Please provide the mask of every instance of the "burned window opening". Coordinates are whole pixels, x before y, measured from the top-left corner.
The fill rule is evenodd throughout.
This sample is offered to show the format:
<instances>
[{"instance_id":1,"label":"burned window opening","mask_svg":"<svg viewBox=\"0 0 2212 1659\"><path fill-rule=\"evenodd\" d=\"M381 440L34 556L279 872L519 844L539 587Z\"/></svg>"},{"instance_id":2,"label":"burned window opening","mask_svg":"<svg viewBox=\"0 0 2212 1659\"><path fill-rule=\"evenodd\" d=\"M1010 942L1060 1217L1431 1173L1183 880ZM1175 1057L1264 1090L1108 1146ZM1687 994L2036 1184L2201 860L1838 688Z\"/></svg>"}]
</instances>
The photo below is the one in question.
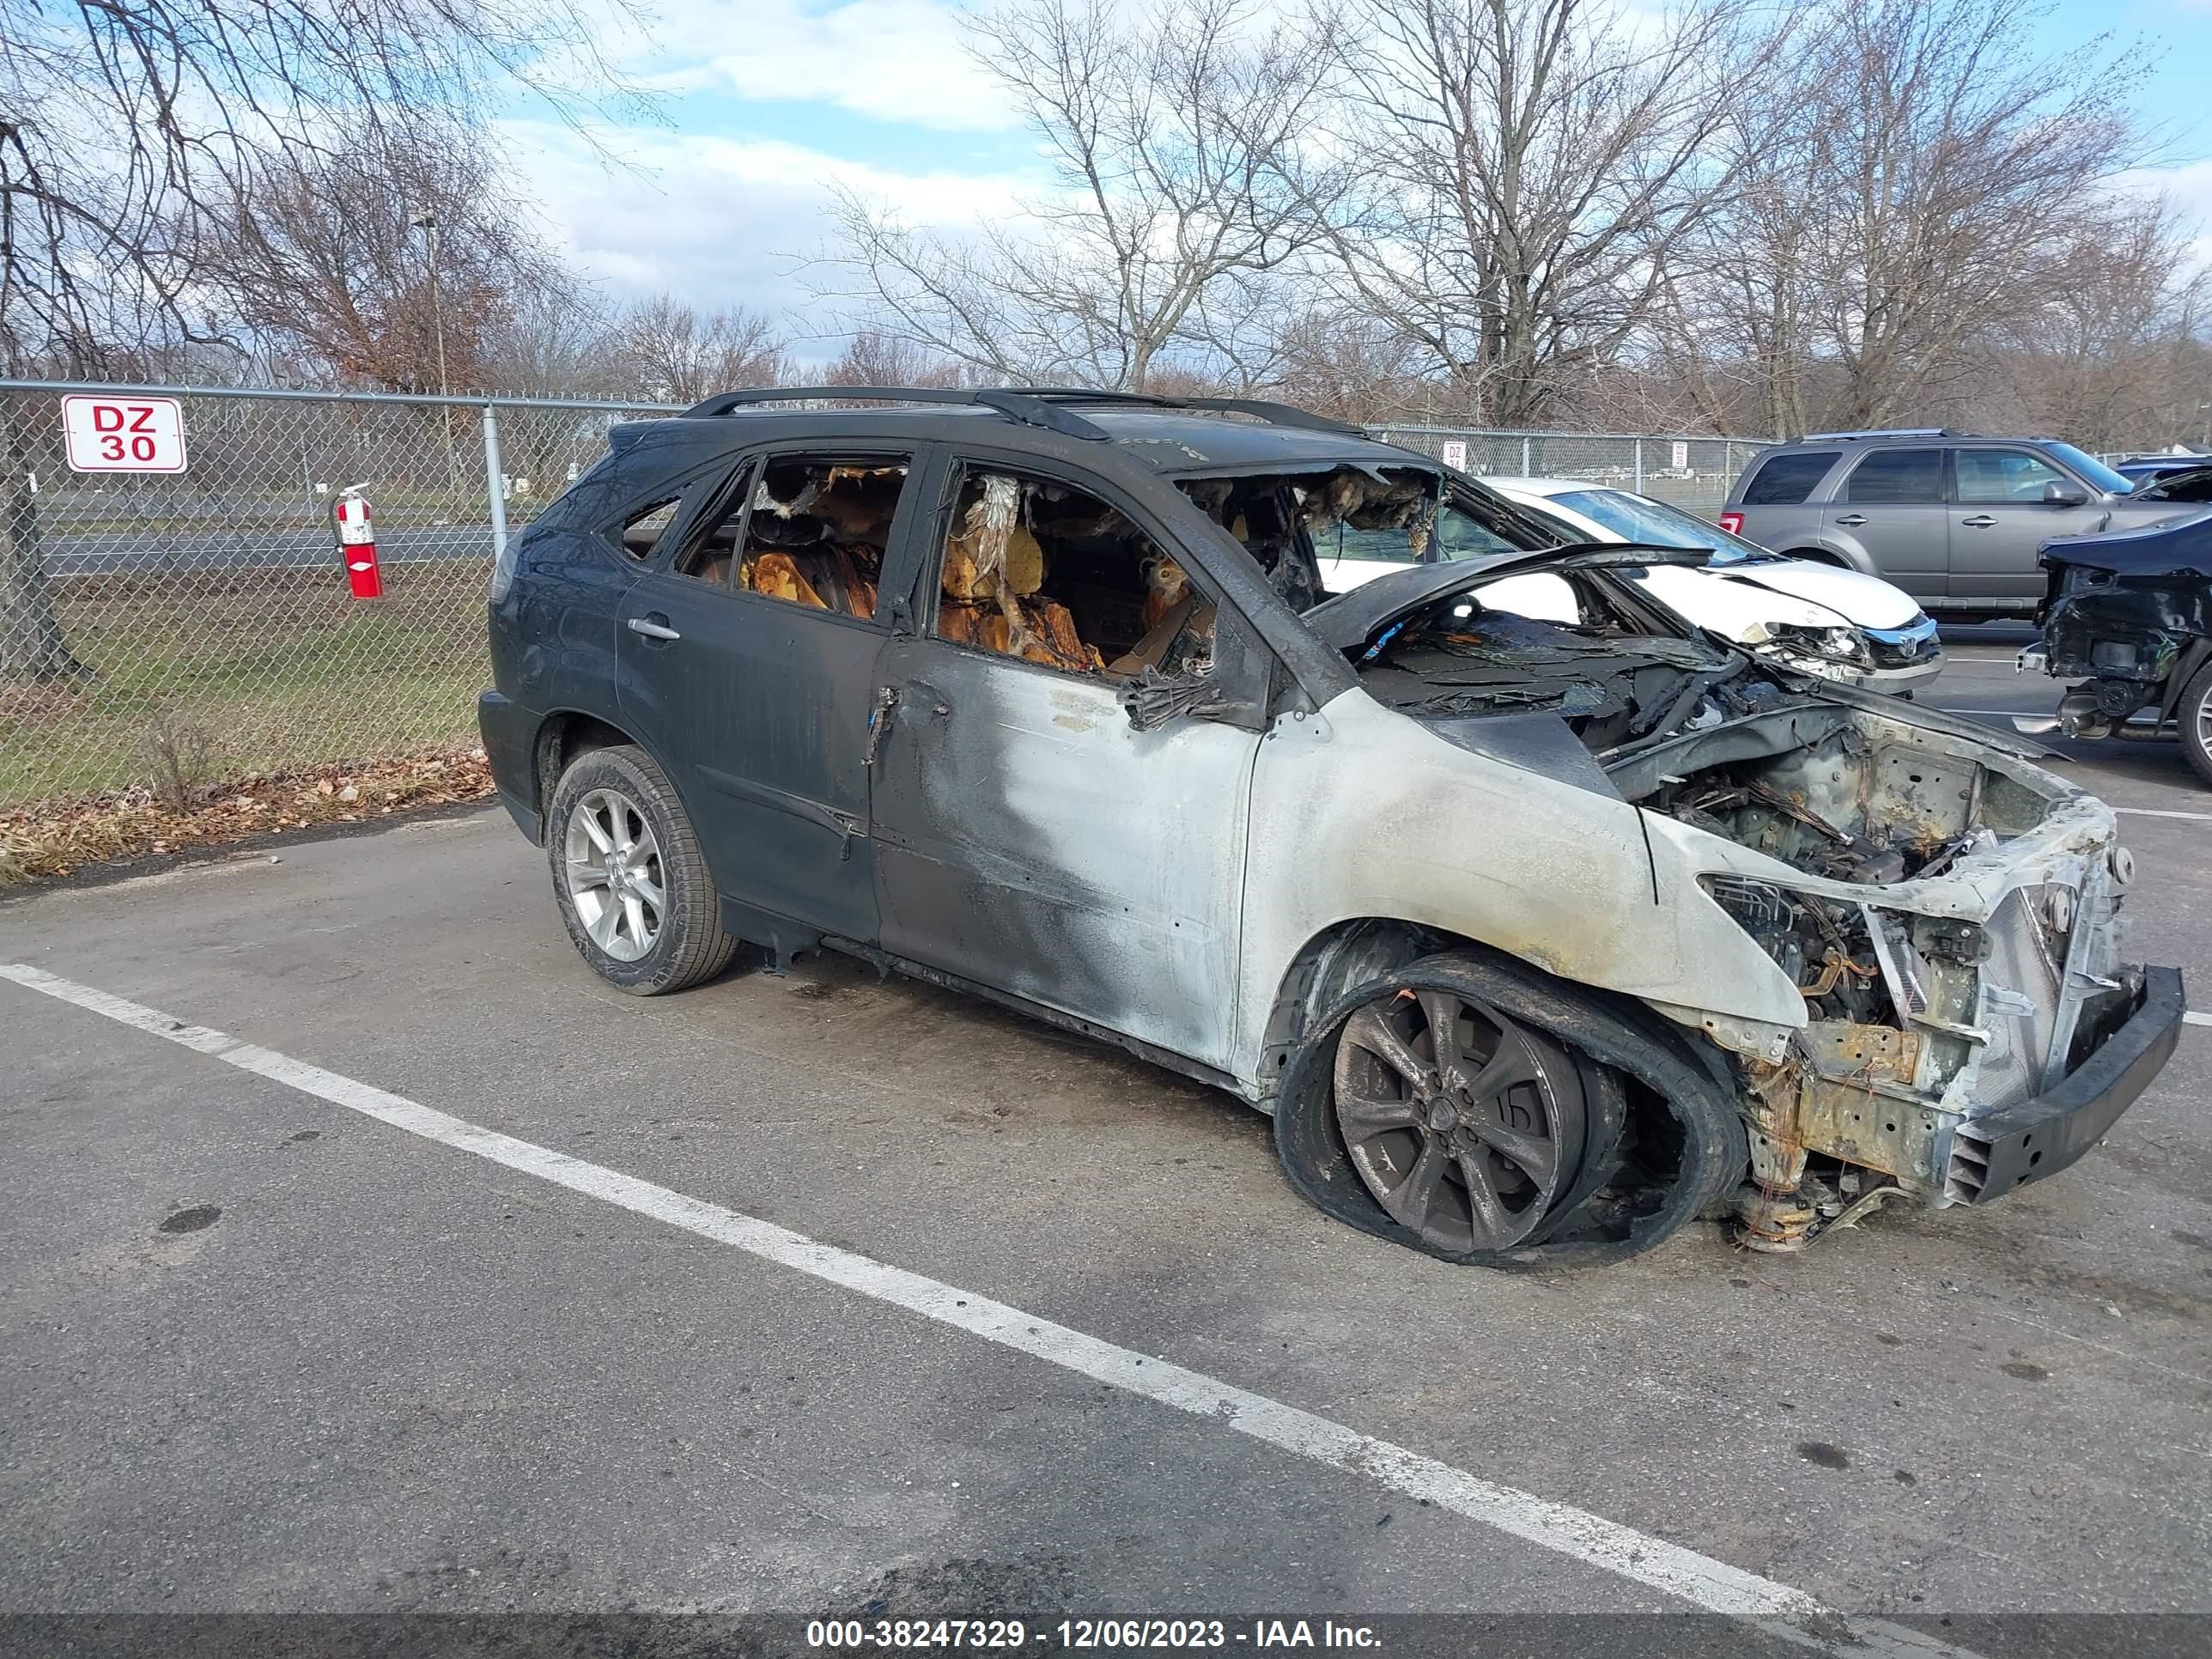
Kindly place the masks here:
<instances>
[{"instance_id":1,"label":"burned window opening","mask_svg":"<svg viewBox=\"0 0 2212 1659\"><path fill-rule=\"evenodd\" d=\"M682 499L680 491L651 501L627 514L617 540L629 557L641 562L651 559L660 539L673 521Z\"/></svg>"},{"instance_id":2,"label":"burned window opening","mask_svg":"<svg viewBox=\"0 0 2212 1659\"><path fill-rule=\"evenodd\" d=\"M1187 572L1122 514L1090 493L1047 480L976 470L964 478L951 514L941 571L936 632L940 638L1071 672L1125 678L1150 675L1174 679L1206 676L1211 668L1216 608L1190 580Z\"/></svg>"},{"instance_id":3,"label":"burned window opening","mask_svg":"<svg viewBox=\"0 0 2212 1659\"><path fill-rule=\"evenodd\" d=\"M783 457L771 459L737 490L721 520L686 552L684 573L712 584L728 585L798 605L866 620L874 616L884 559L908 469L904 460L844 460L823 457Z\"/></svg>"},{"instance_id":4,"label":"burned window opening","mask_svg":"<svg viewBox=\"0 0 2212 1659\"><path fill-rule=\"evenodd\" d=\"M1243 547L1292 609L1303 612L1328 598L1319 562L1322 557L1411 564L1512 550L1517 545L1443 500L1441 476L1415 468L1375 470L1347 465L1325 471L1188 480L1180 486L1194 504Z\"/></svg>"}]
</instances>

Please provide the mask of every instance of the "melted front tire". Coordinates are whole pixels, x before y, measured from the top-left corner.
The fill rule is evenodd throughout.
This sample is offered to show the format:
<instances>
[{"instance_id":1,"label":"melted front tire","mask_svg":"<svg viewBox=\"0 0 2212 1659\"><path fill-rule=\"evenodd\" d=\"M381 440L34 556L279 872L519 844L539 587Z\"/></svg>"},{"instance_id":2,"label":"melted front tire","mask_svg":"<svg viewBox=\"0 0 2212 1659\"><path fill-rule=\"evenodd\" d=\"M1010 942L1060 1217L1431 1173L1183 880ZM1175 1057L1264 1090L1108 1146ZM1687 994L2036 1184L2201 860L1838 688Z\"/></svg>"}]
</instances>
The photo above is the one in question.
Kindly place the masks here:
<instances>
[{"instance_id":1,"label":"melted front tire","mask_svg":"<svg viewBox=\"0 0 2212 1659\"><path fill-rule=\"evenodd\" d=\"M1360 1230L1455 1263L1520 1268L1602 1264L1650 1249L1723 1200L1742 1178L1748 1158L1744 1126L1725 1087L1648 1011L1480 951L1458 951L1423 958L1352 990L1309 1029L1284 1073L1274 1117L1277 1147L1291 1184L1325 1212Z\"/></svg>"}]
</instances>

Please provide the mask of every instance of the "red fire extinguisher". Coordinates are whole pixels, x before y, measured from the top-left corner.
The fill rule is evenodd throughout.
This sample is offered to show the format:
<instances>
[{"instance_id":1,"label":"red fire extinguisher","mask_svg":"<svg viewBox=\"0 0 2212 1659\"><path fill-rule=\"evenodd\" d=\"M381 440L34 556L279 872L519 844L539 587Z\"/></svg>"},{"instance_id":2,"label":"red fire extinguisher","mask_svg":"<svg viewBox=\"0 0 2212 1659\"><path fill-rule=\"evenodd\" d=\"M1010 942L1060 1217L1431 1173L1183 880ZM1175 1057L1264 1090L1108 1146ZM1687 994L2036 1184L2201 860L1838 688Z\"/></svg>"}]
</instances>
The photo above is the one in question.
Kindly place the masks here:
<instances>
[{"instance_id":1,"label":"red fire extinguisher","mask_svg":"<svg viewBox=\"0 0 2212 1659\"><path fill-rule=\"evenodd\" d=\"M383 588L369 505L362 493L363 486L353 486L340 493L332 505L332 522L340 559L346 571L352 597L362 600L382 598Z\"/></svg>"}]
</instances>

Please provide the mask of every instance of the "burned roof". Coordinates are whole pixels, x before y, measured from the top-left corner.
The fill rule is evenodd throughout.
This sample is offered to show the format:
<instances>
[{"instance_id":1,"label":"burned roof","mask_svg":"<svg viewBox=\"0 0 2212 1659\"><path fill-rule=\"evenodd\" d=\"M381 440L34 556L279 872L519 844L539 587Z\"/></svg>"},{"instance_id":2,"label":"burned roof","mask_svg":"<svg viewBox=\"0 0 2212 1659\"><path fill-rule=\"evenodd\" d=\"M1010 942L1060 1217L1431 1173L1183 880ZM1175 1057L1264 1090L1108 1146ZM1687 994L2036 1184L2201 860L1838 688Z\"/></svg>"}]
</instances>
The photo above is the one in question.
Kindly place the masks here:
<instances>
[{"instance_id":1,"label":"burned roof","mask_svg":"<svg viewBox=\"0 0 2212 1659\"><path fill-rule=\"evenodd\" d=\"M922 441L975 435L977 422L986 422L1000 439L1023 433L1042 441L1045 434L1109 445L1115 453L1168 476L1343 464L1438 468L1431 458L1370 439L1360 428L1285 405L1242 399L1169 399L1077 389L988 388L968 390L814 387L722 394L670 419L624 423L610 434L617 447L646 441L716 450L774 437Z\"/></svg>"}]
</instances>

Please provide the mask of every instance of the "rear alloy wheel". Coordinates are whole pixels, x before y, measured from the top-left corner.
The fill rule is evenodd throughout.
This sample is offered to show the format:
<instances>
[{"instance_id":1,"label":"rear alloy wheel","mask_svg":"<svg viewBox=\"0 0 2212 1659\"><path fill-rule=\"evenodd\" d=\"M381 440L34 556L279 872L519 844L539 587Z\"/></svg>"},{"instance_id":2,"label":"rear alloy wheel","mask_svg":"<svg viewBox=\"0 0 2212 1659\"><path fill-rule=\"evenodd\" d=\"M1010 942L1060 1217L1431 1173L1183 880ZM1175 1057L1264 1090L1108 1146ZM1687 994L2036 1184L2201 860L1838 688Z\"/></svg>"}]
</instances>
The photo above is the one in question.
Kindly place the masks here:
<instances>
[{"instance_id":1,"label":"rear alloy wheel","mask_svg":"<svg viewBox=\"0 0 2212 1659\"><path fill-rule=\"evenodd\" d=\"M666 915L666 875L658 840L638 804L614 790L603 788L584 794L569 811L563 848L569 901L591 941L617 962L635 962L650 952L659 936Z\"/></svg>"},{"instance_id":2,"label":"rear alloy wheel","mask_svg":"<svg viewBox=\"0 0 2212 1659\"><path fill-rule=\"evenodd\" d=\"M2212 784L2212 662L2208 662L2192 678L2181 696L2175 714L2181 743L2190 763L2206 783Z\"/></svg>"},{"instance_id":3,"label":"rear alloy wheel","mask_svg":"<svg viewBox=\"0 0 2212 1659\"><path fill-rule=\"evenodd\" d=\"M641 749L617 744L583 753L563 772L547 809L547 851L564 923L578 951L605 981L631 994L649 995L680 990L712 976L728 965L737 943L721 927L720 899L680 802L659 767Z\"/></svg>"},{"instance_id":4,"label":"rear alloy wheel","mask_svg":"<svg viewBox=\"0 0 2212 1659\"><path fill-rule=\"evenodd\" d=\"M1585 1096L1577 1067L1564 1048L1484 1002L1452 990L1401 989L1358 1009L1344 1023L1335 1054L1334 1103L1336 1125L1352 1167L1382 1211L1437 1255L1506 1249L1529 1238L1577 1173L1583 1148Z\"/></svg>"}]
</instances>

